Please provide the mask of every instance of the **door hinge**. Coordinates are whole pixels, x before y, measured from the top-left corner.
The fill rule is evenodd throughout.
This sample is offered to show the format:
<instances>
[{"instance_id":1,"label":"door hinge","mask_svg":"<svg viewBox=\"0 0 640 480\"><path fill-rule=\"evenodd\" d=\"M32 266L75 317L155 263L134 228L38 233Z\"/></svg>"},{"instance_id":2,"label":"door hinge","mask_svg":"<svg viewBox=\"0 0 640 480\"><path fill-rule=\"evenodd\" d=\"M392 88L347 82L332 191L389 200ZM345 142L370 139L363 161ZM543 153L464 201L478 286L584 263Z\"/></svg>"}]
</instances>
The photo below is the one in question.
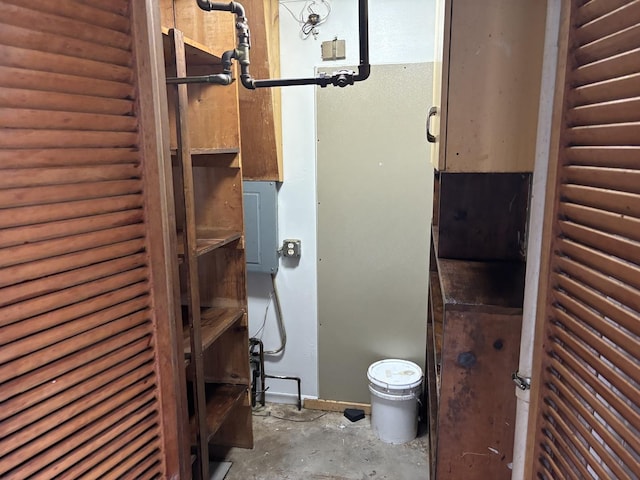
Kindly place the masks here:
<instances>
[{"instance_id":1,"label":"door hinge","mask_svg":"<svg viewBox=\"0 0 640 480\"><path fill-rule=\"evenodd\" d=\"M518 371L517 371L512 374L512 378L513 382L517 385L517 387L524 391L529 390L531 387L531 378L529 377L525 377L520 375Z\"/></svg>"}]
</instances>

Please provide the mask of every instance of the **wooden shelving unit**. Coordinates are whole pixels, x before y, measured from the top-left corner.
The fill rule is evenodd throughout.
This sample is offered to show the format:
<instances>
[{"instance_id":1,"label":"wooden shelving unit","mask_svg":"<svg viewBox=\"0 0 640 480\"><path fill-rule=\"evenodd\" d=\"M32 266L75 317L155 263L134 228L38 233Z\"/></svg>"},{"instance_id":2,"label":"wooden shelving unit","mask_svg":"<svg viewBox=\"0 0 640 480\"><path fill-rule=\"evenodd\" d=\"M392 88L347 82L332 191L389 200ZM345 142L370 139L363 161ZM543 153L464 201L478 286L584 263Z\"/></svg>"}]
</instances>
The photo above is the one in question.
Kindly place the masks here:
<instances>
[{"instance_id":1,"label":"wooden shelving unit","mask_svg":"<svg viewBox=\"0 0 640 480\"><path fill-rule=\"evenodd\" d=\"M238 86L234 83L229 86L189 84L168 85L171 160L176 204L177 244L182 306L181 340L187 379L186 398L185 438L189 439L188 451L196 456L193 465L195 478L208 479L212 448L235 446L251 448L253 444L251 421L245 262L242 202L242 166L240 148ZM203 12L194 1L166 0L163 4L163 43L167 76L178 77L211 73L220 65L220 53L234 46L234 17L226 12Z\"/></svg>"},{"instance_id":2,"label":"wooden shelving unit","mask_svg":"<svg viewBox=\"0 0 640 480\"><path fill-rule=\"evenodd\" d=\"M506 0L437 0L435 24L436 58L434 64L433 107L430 111L428 140L432 142L431 159L436 170L427 329L425 394L427 398L425 416L429 419L431 476L435 480L485 480L508 480L511 475L516 400L511 375L517 368L520 342L530 180L534 163L546 8L544 3L528 0L513 3Z\"/></svg>"},{"instance_id":3,"label":"wooden shelving unit","mask_svg":"<svg viewBox=\"0 0 640 480\"><path fill-rule=\"evenodd\" d=\"M210 308L202 310L200 315L201 323L201 330L202 348L206 350L228 329L241 319L244 314L244 310L240 309L224 308ZM185 358L190 360L191 354L191 332L188 325L183 325L183 339Z\"/></svg>"}]
</instances>

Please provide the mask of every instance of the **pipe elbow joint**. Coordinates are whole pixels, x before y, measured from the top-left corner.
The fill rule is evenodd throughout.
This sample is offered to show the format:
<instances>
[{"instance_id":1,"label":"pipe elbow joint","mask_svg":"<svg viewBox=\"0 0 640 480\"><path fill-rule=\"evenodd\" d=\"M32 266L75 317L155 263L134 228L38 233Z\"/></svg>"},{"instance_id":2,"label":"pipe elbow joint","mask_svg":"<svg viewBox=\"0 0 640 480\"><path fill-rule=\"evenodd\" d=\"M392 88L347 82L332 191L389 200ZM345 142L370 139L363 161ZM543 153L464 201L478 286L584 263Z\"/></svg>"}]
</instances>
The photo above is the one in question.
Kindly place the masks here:
<instances>
[{"instance_id":1,"label":"pipe elbow joint","mask_svg":"<svg viewBox=\"0 0 640 480\"><path fill-rule=\"evenodd\" d=\"M205 11L210 11L212 10L212 6L210 0L196 0L199 7L200 8Z\"/></svg>"},{"instance_id":2,"label":"pipe elbow joint","mask_svg":"<svg viewBox=\"0 0 640 480\"><path fill-rule=\"evenodd\" d=\"M371 72L371 68L369 64L365 64L367 65L360 65L358 70L358 74L356 78L356 81L361 81L365 80L369 78Z\"/></svg>"},{"instance_id":3,"label":"pipe elbow joint","mask_svg":"<svg viewBox=\"0 0 640 480\"><path fill-rule=\"evenodd\" d=\"M237 58L237 54L236 50L229 50L224 52L221 58L221 62L223 67L223 70L225 74L231 73L232 59Z\"/></svg>"},{"instance_id":4,"label":"pipe elbow joint","mask_svg":"<svg viewBox=\"0 0 640 480\"><path fill-rule=\"evenodd\" d=\"M256 88L255 80L251 78L251 76L247 74L242 74L240 78L241 78L241 84L247 89L251 90L255 90Z\"/></svg>"},{"instance_id":5,"label":"pipe elbow joint","mask_svg":"<svg viewBox=\"0 0 640 480\"><path fill-rule=\"evenodd\" d=\"M228 4L211 2L211 0L196 0L197 4L202 10L209 11L215 10L218 11L228 11L240 17L244 17L245 13L244 7L240 4L236 2L232 1Z\"/></svg>"},{"instance_id":6,"label":"pipe elbow joint","mask_svg":"<svg viewBox=\"0 0 640 480\"><path fill-rule=\"evenodd\" d=\"M245 17L245 10L243 6L239 3L232 1L229 3L231 10L232 13L239 17Z\"/></svg>"},{"instance_id":7,"label":"pipe elbow joint","mask_svg":"<svg viewBox=\"0 0 640 480\"><path fill-rule=\"evenodd\" d=\"M207 83L218 85L226 86L231 85L234 81L233 77L229 74L224 73L220 74L209 75L207 79Z\"/></svg>"}]
</instances>

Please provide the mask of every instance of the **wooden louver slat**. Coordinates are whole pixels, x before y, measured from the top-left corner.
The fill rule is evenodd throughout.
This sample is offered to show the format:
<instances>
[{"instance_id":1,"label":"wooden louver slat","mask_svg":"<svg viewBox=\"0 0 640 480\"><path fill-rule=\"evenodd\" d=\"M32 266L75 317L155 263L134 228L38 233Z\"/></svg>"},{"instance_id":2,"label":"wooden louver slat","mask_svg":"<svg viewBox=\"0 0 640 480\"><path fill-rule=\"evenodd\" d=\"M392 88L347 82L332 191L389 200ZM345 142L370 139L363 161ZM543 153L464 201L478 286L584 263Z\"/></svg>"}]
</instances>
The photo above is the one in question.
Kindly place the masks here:
<instances>
[{"instance_id":1,"label":"wooden louver slat","mask_svg":"<svg viewBox=\"0 0 640 480\"><path fill-rule=\"evenodd\" d=\"M64 37L72 37L94 43L100 49L115 47L127 51L131 51L131 36L128 31L123 32L113 28L113 26L105 28L96 24L95 20L78 20L60 15L58 11L51 13L45 13L46 9L40 10L33 4L27 4L21 2L17 5L4 4L3 9L6 13L3 17L3 22L31 29L37 32L47 32ZM121 23L119 27L128 30L129 19L121 16ZM96 21L101 17L97 16Z\"/></svg>"},{"instance_id":2,"label":"wooden louver slat","mask_svg":"<svg viewBox=\"0 0 640 480\"><path fill-rule=\"evenodd\" d=\"M563 319L565 325L589 344L591 348L598 351L612 363L631 378L637 381L634 377L639 374L634 368L633 361L630 357L640 348L640 342L627 334L628 333L607 321L603 321L602 316L598 315L577 300L562 292L556 292L556 300L562 311L558 312L558 317Z\"/></svg>"},{"instance_id":3,"label":"wooden louver slat","mask_svg":"<svg viewBox=\"0 0 640 480\"><path fill-rule=\"evenodd\" d=\"M640 373L636 369L633 360L629 358L629 354L621 350L625 345L617 345L613 346L608 343L608 339L613 342L614 338L607 339L603 339L569 313L575 313L573 312L584 313L575 304L565 296L557 294L559 300L560 306L567 308L557 308L555 312L555 318L581 342L588 348L596 352L600 355L616 369L631 379L632 382L638 382L638 376ZM628 343L636 343L631 341Z\"/></svg>"},{"instance_id":4,"label":"wooden louver slat","mask_svg":"<svg viewBox=\"0 0 640 480\"><path fill-rule=\"evenodd\" d=\"M6 247L15 246L29 242L39 242L72 235L81 234L104 229L108 229L142 222L143 218L143 214L142 210L132 210L80 218L76 219L64 220L9 229L5 232L6 236L0 240L0 247Z\"/></svg>"},{"instance_id":5,"label":"wooden louver slat","mask_svg":"<svg viewBox=\"0 0 640 480\"><path fill-rule=\"evenodd\" d=\"M626 238L613 235L572 222L564 221L561 223L563 233L569 238L606 252L624 260L631 261L640 257L640 243Z\"/></svg>"},{"instance_id":6,"label":"wooden louver slat","mask_svg":"<svg viewBox=\"0 0 640 480\"><path fill-rule=\"evenodd\" d=\"M47 402L43 402L30 409L28 414L35 418L42 419L73 401L75 401L84 396L105 386L114 385L126 375L128 371L133 371L142 365L150 362L154 359L149 352L144 352L140 355L137 355L114 367L93 377L90 377L77 388L71 388L55 396L51 396ZM20 417L15 417L11 420L3 423L4 433L11 434L21 428ZM13 444L7 447L13 449L17 448L17 445ZM86 400L93 402L95 399L90 398ZM28 410L25 407L23 411ZM90 405L86 403L87 407Z\"/></svg>"},{"instance_id":7,"label":"wooden louver slat","mask_svg":"<svg viewBox=\"0 0 640 480\"><path fill-rule=\"evenodd\" d=\"M640 49L634 49L589 64L583 65L577 68L574 75L573 80L575 86L580 86L591 83L600 82L614 78L632 74L636 71L636 67L640 61Z\"/></svg>"},{"instance_id":8,"label":"wooden louver slat","mask_svg":"<svg viewBox=\"0 0 640 480\"><path fill-rule=\"evenodd\" d=\"M174 327L168 261L176 252L169 252L160 228L166 211L159 157L164 154L160 97L151 92L160 81L150 29L155 22L154 1L113 0L109 2L65 0L55 2L0 0L0 279L0 477L22 479L126 478L127 472L136 472L137 478L177 478L177 451L174 447L178 415L173 390L175 351L161 351Z\"/></svg>"},{"instance_id":9,"label":"wooden louver slat","mask_svg":"<svg viewBox=\"0 0 640 480\"><path fill-rule=\"evenodd\" d=\"M0 32L0 40L3 44L8 45L60 54L64 54L71 50L81 58L103 62L123 66L128 66L131 62L131 53L128 51L110 47L103 47L99 49L93 48L94 44L68 37L64 37L46 32L36 32L31 29L4 24Z\"/></svg>"},{"instance_id":10,"label":"wooden louver slat","mask_svg":"<svg viewBox=\"0 0 640 480\"><path fill-rule=\"evenodd\" d=\"M82 455L82 450L85 450L84 454L88 456L82 463L78 463L64 473L64 474L74 478L81 475L87 471L92 469L96 464L100 464L103 460L115 453L120 451L127 442L127 438L119 437L112 440L101 448L96 451L90 451L91 446L85 446L80 448L78 453ZM155 418L151 417L137 423L131 430L130 433L133 436L139 436L154 424ZM92 471L93 475L98 472ZM87 454L91 452L91 456Z\"/></svg>"},{"instance_id":11,"label":"wooden louver slat","mask_svg":"<svg viewBox=\"0 0 640 480\"><path fill-rule=\"evenodd\" d=\"M94 4L85 5L73 0L57 0L54 5L52 2L46 2L38 3L38 10L66 18L72 19L106 28L107 29L128 33L130 28L130 21L125 15L126 9L117 13L117 14L103 10ZM19 6L23 6L24 2L20 0L9 0L6 2Z\"/></svg>"},{"instance_id":12,"label":"wooden louver slat","mask_svg":"<svg viewBox=\"0 0 640 480\"><path fill-rule=\"evenodd\" d=\"M143 254L137 254L124 257L66 272L19 284L2 290L3 297L0 301L0 306L4 306L9 304L31 299L41 295L48 294L57 290L73 287L101 278L105 278L118 272L131 270L143 266L147 257Z\"/></svg>"},{"instance_id":13,"label":"wooden louver slat","mask_svg":"<svg viewBox=\"0 0 640 480\"><path fill-rule=\"evenodd\" d=\"M591 391L573 377L565 367L560 364L556 364L554 368L559 375L560 381L554 384L557 389L564 392L568 391L569 387L574 390L586 407L577 407L582 409L582 416L587 418L591 415L584 415L585 411L583 408L589 408L593 410L598 410L599 414L604 418L605 424L613 427L613 431L616 432L620 440L615 439L612 441L609 433L602 434L610 438L609 442L621 458L625 458L628 463L631 463L630 453L625 450L622 445L625 442L631 445L636 452L640 447L640 441L637 437L628 435L629 430L620 419L620 418L607 409L600 409L601 404L595 401ZM602 432L601 424L598 422L597 429Z\"/></svg>"},{"instance_id":14,"label":"wooden louver slat","mask_svg":"<svg viewBox=\"0 0 640 480\"><path fill-rule=\"evenodd\" d=\"M583 25L576 29L576 39L581 44L585 44L604 37L623 29L633 26L640 17L640 1L636 0L631 0L626 4L591 21Z\"/></svg>"},{"instance_id":15,"label":"wooden louver slat","mask_svg":"<svg viewBox=\"0 0 640 480\"><path fill-rule=\"evenodd\" d=\"M552 159L554 182L547 187L557 195L547 209L552 218L547 231L548 274L539 306L544 335L536 346L541 364L541 378L534 379L536 408L535 449L531 456L535 471L530 478L614 478L636 480L640 474L640 404L638 393L640 386L640 183L640 0L573 0L567 3L560 63L562 69L556 97L559 111L554 128L558 129L557 158Z\"/></svg>"},{"instance_id":16,"label":"wooden louver slat","mask_svg":"<svg viewBox=\"0 0 640 480\"><path fill-rule=\"evenodd\" d=\"M126 16L129 11L130 7L129 0L112 0L109 2L96 2L92 0L76 0L76 3L92 6L94 8L103 10L107 12L115 13L119 15Z\"/></svg>"},{"instance_id":17,"label":"wooden louver slat","mask_svg":"<svg viewBox=\"0 0 640 480\"><path fill-rule=\"evenodd\" d=\"M126 115L132 113L134 103L129 100L117 97L106 97L99 95L93 95L91 91L86 94L81 93L51 92L32 90L25 90L20 87L16 88L8 88L0 87L0 105L7 108L21 108L57 111L90 113L114 115Z\"/></svg>"},{"instance_id":18,"label":"wooden louver slat","mask_svg":"<svg viewBox=\"0 0 640 480\"><path fill-rule=\"evenodd\" d=\"M43 52L10 46L2 46L3 54L0 58L0 65L10 67L34 70L53 73L74 75L91 79L95 78L115 82L129 82L132 75L131 69L123 66L109 65L98 61L78 58L56 53Z\"/></svg>"},{"instance_id":19,"label":"wooden louver slat","mask_svg":"<svg viewBox=\"0 0 640 480\"><path fill-rule=\"evenodd\" d=\"M557 354L557 359L553 357L550 362L550 366L560 372L569 372L598 394L602 399L603 403L607 406L609 411L613 410L622 416L625 420L632 419L632 424L636 429L640 421L637 413L619 396L614 393L609 386L603 384L594 373L589 370L572 355L564 349L559 349L553 352ZM600 409L605 410L601 405Z\"/></svg>"},{"instance_id":20,"label":"wooden louver slat","mask_svg":"<svg viewBox=\"0 0 640 480\"><path fill-rule=\"evenodd\" d=\"M635 43L640 33L640 22L623 30L618 31L606 37L596 40L581 47L575 50L576 59L580 64L584 64L598 61L611 56L617 55L630 49L628 45L635 47Z\"/></svg>"},{"instance_id":21,"label":"wooden louver slat","mask_svg":"<svg viewBox=\"0 0 640 480\"><path fill-rule=\"evenodd\" d=\"M37 404L42 404L41 408L46 408L47 401L54 396L66 390L71 390L78 385L88 380L99 382L104 378L106 382L121 375L119 370L108 370L116 375L112 378L105 370L134 356L144 359L142 355L147 347L148 339L143 338L107 352L107 355L92 359L83 365L57 377L56 383L52 385L45 383L16 395L3 403L4 407L0 415L0 420L5 420Z\"/></svg>"},{"instance_id":22,"label":"wooden louver slat","mask_svg":"<svg viewBox=\"0 0 640 480\"><path fill-rule=\"evenodd\" d=\"M569 122L573 125L587 125L596 120L602 123L617 123L630 122L638 120L640 108L640 96L634 98L597 103L578 107L569 112ZM640 86L637 93L640 94ZM640 74L637 79L640 80Z\"/></svg>"},{"instance_id":23,"label":"wooden louver slat","mask_svg":"<svg viewBox=\"0 0 640 480\"><path fill-rule=\"evenodd\" d=\"M67 398L67 403L57 411L61 418L72 419L77 415L83 414L90 409L113 397L121 391L132 388L132 395L140 393L144 389L143 380L152 374L152 366L147 365L126 374L93 392L87 390L87 396L71 400ZM11 442L5 442L4 448L0 449L0 455L4 455L22 447L33 439L46 435L52 438L52 442L56 442L60 438L64 438L67 434L69 429L75 428L72 422L67 421L62 425L55 421L53 417L46 416L35 419L30 425L11 435ZM21 454L32 456L34 452L21 450ZM36 448L44 446L44 437L43 442L34 447ZM32 411L26 411L23 416L29 415Z\"/></svg>"},{"instance_id":24,"label":"wooden louver slat","mask_svg":"<svg viewBox=\"0 0 640 480\"><path fill-rule=\"evenodd\" d=\"M635 335L640 335L640 326L632 312L624 308L617 302L600 294L600 292L591 289L572 278L562 275L554 274L554 280L560 289L567 292L575 298L580 301L591 309L590 315L595 315L597 312L604 316L610 321L627 330Z\"/></svg>"},{"instance_id":25,"label":"wooden louver slat","mask_svg":"<svg viewBox=\"0 0 640 480\"><path fill-rule=\"evenodd\" d=\"M134 99L135 91L130 83L94 79L88 84L85 78L69 74L45 72L6 67L0 67L0 86L6 89L12 89L17 92L21 88L24 96L37 94L37 91L43 91L49 94L62 93L77 95L101 97L105 99ZM41 107L39 103L34 101L35 106ZM3 96L3 101L7 100Z\"/></svg>"},{"instance_id":26,"label":"wooden louver slat","mask_svg":"<svg viewBox=\"0 0 640 480\"><path fill-rule=\"evenodd\" d=\"M563 173L567 182L569 183L604 188L612 190L640 194L640 170L631 169L611 168L588 166L571 165L564 168Z\"/></svg>"},{"instance_id":27,"label":"wooden louver slat","mask_svg":"<svg viewBox=\"0 0 640 480\"><path fill-rule=\"evenodd\" d=\"M3 109L0 113L0 127L13 128L38 129L52 129L63 125L65 129L82 131L86 130L97 131L115 131L126 132L135 131L137 127L135 118L122 116L84 113L52 112L39 110L19 109Z\"/></svg>"},{"instance_id":28,"label":"wooden louver slat","mask_svg":"<svg viewBox=\"0 0 640 480\"><path fill-rule=\"evenodd\" d=\"M144 239L135 239L132 240L90 249L64 255L61 255L25 264L16 265L5 269L7 276L0 280L0 287L3 287L50 275L61 273L102 261L110 260L142 251L144 248Z\"/></svg>"},{"instance_id":29,"label":"wooden louver slat","mask_svg":"<svg viewBox=\"0 0 640 480\"><path fill-rule=\"evenodd\" d=\"M599 17L606 15L625 5L629 0L592 0L583 2L577 9L575 16L576 25L583 25L596 19Z\"/></svg>"}]
</instances>

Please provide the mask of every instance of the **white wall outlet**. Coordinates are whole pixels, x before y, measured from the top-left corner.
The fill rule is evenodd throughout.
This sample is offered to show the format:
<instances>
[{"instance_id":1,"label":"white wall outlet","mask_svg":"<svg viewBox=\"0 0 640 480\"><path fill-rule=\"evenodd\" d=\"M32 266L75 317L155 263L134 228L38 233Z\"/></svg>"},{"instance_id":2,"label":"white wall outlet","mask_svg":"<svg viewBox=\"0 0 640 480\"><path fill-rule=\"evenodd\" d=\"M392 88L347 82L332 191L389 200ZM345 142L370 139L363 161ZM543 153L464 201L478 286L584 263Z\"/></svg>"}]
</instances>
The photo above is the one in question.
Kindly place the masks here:
<instances>
[{"instance_id":1,"label":"white wall outlet","mask_svg":"<svg viewBox=\"0 0 640 480\"><path fill-rule=\"evenodd\" d=\"M286 239L283 241L282 252L283 256L289 258L300 258L301 254L301 240L297 239Z\"/></svg>"}]
</instances>

